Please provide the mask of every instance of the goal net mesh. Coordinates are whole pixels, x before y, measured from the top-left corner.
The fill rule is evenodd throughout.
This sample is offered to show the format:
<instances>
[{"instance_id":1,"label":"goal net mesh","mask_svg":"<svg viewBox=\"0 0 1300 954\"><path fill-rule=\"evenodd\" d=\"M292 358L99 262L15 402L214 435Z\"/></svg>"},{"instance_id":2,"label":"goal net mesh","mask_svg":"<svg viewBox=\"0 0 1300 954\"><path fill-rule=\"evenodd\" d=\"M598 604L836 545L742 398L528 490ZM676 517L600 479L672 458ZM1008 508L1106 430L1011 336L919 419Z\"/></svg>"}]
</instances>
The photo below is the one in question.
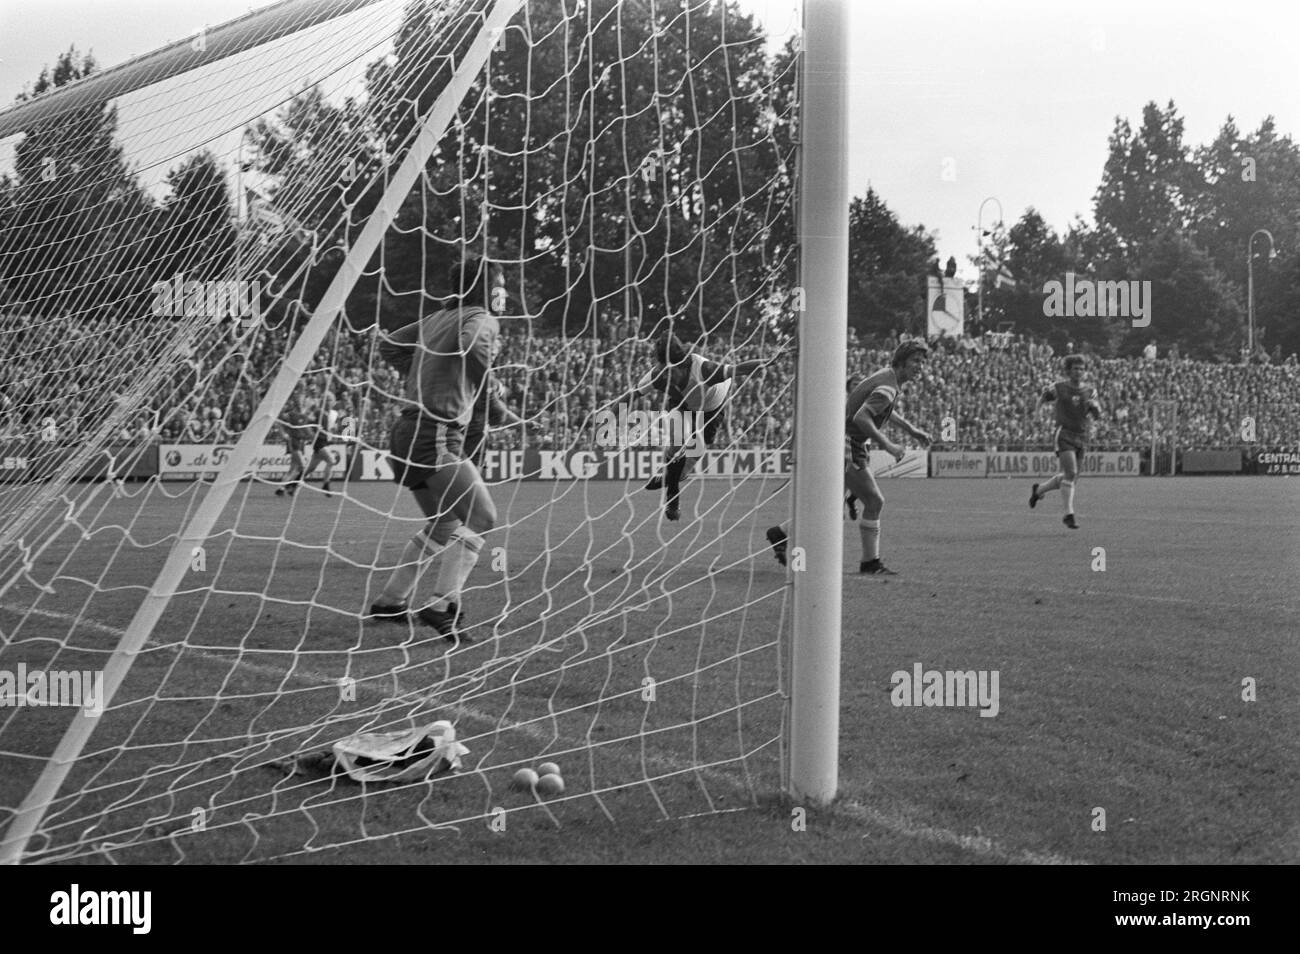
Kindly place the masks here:
<instances>
[{"instance_id":1,"label":"goal net mesh","mask_svg":"<svg viewBox=\"0 0 1300 954\"><path fill-rule=\"evenodd\" d=\"M237 50L218 27L195 35L182 50L195 61L120 94L42 113L0 142L0 702L0 838L12 842L21 806L40 810L24 860L261 861L315 852L436 851L512 832L740 810L781 789L787 583L763 532L789 514L795 242L797 12L760 19L744 4L679 0L378 2L259 35L259 15L244 18ZM519 420L489 430L482 471L498 515L460 596L462 640L453 643L423 624L367 618L423 517L410 491L391 481L388 432L406 404L401 375L379 352L393 331L448 307L448 276L484 259L505 276L494 391ZM665 461L663 429L635 425L671 408L639 389L667 332L713 363L776 360L734 380L721 428L682 486L680 520L667 520L662 493L643 489ZM334 743L363 734L408 735L365 764L384 779L359 780L339 768ZM305 481L291 482L293 436L323 434L323 462ZM45 778L61 739L83 719L94 726L51 791ZM517 769L559 765L562 793L511 786ZM67 57L32 95L75 91L85 65ZM166 605L137 650L120 648L147 598ZM411 188L401 190L398 171L430 129L438 135ZM442 721L464 749L456 769L428 755ZM97 678L115 657L130 668L108 704L93 697ZM229 495L210 530L187 537L210 494ZM356 254L367 223L383 225L374 254ZM412 606L432 594L437 561L417 580ZM253 451L247 471L229 465L241 441ZM163 580L179 552L186 564L175 588Z\"/></svg>"}]
</instances>

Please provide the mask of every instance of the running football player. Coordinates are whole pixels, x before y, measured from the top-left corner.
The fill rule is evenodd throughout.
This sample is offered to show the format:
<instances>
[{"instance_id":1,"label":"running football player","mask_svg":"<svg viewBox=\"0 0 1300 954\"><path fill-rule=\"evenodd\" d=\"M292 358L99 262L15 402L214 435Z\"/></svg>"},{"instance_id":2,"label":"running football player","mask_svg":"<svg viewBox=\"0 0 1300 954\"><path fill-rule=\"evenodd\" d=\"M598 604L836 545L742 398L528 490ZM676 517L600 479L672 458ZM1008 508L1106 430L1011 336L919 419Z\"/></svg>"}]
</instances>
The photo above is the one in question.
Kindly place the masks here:
<instances>
[{"instance_id":1,"label":"running football player","mask_svg":"<svg viewBox=\"0 0 1300 954\"><path fill-rule=\"evenodd\" d=\"M1067 379L1059 381L1042 392L1040 405L1054 404L1057 427L1055 448L1062 469L1044 484L1033 483L1029 505L1031 509L1048 493L1061 489L1064 512L1063 522L1070 530L1079 528L1074 512L1074 498L1090 426L1089 417L1100 418L1101 409L1092 386L1084 385L1085 361L1081 355L1069 355L1063 361Z\"/></svg>"},{"instance_id":2,"label":"running football player","mask_svg":"<svg viewBox=\"0 0 1300 954\"><path fill-rule=\"evenodd\" d=\"M845 482L848 490L861 506L861 517L857 521L862 547L862 558L859 564L859 573L878 576L895 575L880 559L880 529L884 500L877 481L869 467L869 441L901 462L905 454L904 448L889 439L882 430L887 423L894 423L924 446L932 442L930 435L912 424L896 409L900 387L921 374L929 355L929 347L923 340L913 339L902 343L896 348L889 367L876 371L851 390L847 401L845 464ZM778 525L766 532L778 562L786 565L787 531Z\"/></svg>"}]
</instances>

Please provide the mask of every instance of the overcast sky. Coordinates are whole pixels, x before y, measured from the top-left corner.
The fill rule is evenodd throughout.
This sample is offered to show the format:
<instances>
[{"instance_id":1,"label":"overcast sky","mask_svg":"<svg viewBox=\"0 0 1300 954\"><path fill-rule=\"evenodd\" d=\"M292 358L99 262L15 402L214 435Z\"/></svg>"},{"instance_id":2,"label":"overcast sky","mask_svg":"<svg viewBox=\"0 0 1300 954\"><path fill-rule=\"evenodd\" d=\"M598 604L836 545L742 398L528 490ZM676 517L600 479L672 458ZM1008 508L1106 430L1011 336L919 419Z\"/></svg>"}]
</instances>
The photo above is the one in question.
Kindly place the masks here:
<instances>
[{"instance_id":1,"label":"overcast sky","mask_svg":"<svg viewBox=\"0 0 1300 954\"><path fill-rule=\"evenodd\" d=\"M1300 134L1300 1L1288 0L1108 0L1078 4L1047 0L851 0L850 25L852 39L850 186L856 196L871 183L905 222L939 231L941 256L956 255L968 275L967 255L974 253L976 217L983 198L998 198L1009 224L1032 204L1060 231L1079 213L1087 219L1116 115L1138 122L1145 102L1174 100L1186 121L1186 140L1194 145L1210 140L1230 112L1244 132L1272 113L1284 134ZM268 4L249 0L0 0L0 102L7 103L65 48L92 49L103 68ZM775 32L789 29L792 5L784 0L746 0ZM985 209L985 224L997 218L992 202Z\"/></svg>"}]
</instances>

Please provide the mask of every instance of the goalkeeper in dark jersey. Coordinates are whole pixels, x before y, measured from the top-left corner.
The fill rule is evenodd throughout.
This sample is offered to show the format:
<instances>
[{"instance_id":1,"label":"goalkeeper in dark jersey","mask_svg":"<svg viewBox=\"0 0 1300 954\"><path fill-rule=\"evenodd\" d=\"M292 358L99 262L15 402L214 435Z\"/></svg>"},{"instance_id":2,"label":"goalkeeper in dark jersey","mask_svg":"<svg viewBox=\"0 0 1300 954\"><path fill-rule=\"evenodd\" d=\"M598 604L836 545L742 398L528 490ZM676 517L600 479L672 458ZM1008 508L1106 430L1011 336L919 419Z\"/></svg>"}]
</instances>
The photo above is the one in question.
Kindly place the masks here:
<instances>
[{"instance_id":1,"label":"goalkeeper in dark jersey","mask_svg":"<svg viewBox=\"0 0 1300 954\"><path fill-rule=\"evenodd\" d=\"M1070 355L1064 359L1064 367L1068 380L1059 381L1042 392L1041 404L1054 404L1057 428L1055 446L1062 469L1047 482L1033 485L1029 502L1030 509L1049 492L1061 489L1065 514L1063 524L1072 529L1079 529L1074 513L1074 495L1088 435L1089 425L1088 417L1100 418L1101 410L1093 387L1082 384L1086 362L1081 355Z\"/></svg>"}]
</instances>

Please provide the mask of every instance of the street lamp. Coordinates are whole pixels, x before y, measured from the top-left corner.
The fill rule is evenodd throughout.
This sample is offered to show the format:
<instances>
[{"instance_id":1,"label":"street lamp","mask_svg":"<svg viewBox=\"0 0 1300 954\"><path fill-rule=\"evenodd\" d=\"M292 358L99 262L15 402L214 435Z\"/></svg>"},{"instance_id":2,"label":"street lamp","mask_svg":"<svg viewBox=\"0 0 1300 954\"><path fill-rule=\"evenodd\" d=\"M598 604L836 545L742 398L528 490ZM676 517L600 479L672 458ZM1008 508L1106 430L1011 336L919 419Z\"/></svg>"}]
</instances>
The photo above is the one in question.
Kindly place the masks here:
<instances>
[{"instance_id":1,"label":"street lamp","mask_svg":"<svg viewBox=\"0 0 1300 954\"><path fill-rule=\"evenodd\" d=\"M980 328L984 330L983 317L983 290L984 258L982 249L983 239L987 233L982 229L982 216L985 205L990 202L996 203L998 210L998 225L1002 225L1003 211L999 200L995 197L990 196L982 201L977 218L977 240L979 271L977 298L977 317Z\"/></svg>"},{"instance_id":2,"label":"street lamp","mask_svg":"<svg viewBox=\"0 0 1300 954\"><path fill-rule=\"evenodd\" d=\"M1272 234L1269 230L1260 227L1249 237L1247 253L1248 275L1248 333L1246 363L1250 362L1254 354L1254 304L1253 281L1253 245L1255 237L1262 234L1267 237L1269 245L1269 260L1275 259L1277 255Z\"/></svg>"}]
</instances>

